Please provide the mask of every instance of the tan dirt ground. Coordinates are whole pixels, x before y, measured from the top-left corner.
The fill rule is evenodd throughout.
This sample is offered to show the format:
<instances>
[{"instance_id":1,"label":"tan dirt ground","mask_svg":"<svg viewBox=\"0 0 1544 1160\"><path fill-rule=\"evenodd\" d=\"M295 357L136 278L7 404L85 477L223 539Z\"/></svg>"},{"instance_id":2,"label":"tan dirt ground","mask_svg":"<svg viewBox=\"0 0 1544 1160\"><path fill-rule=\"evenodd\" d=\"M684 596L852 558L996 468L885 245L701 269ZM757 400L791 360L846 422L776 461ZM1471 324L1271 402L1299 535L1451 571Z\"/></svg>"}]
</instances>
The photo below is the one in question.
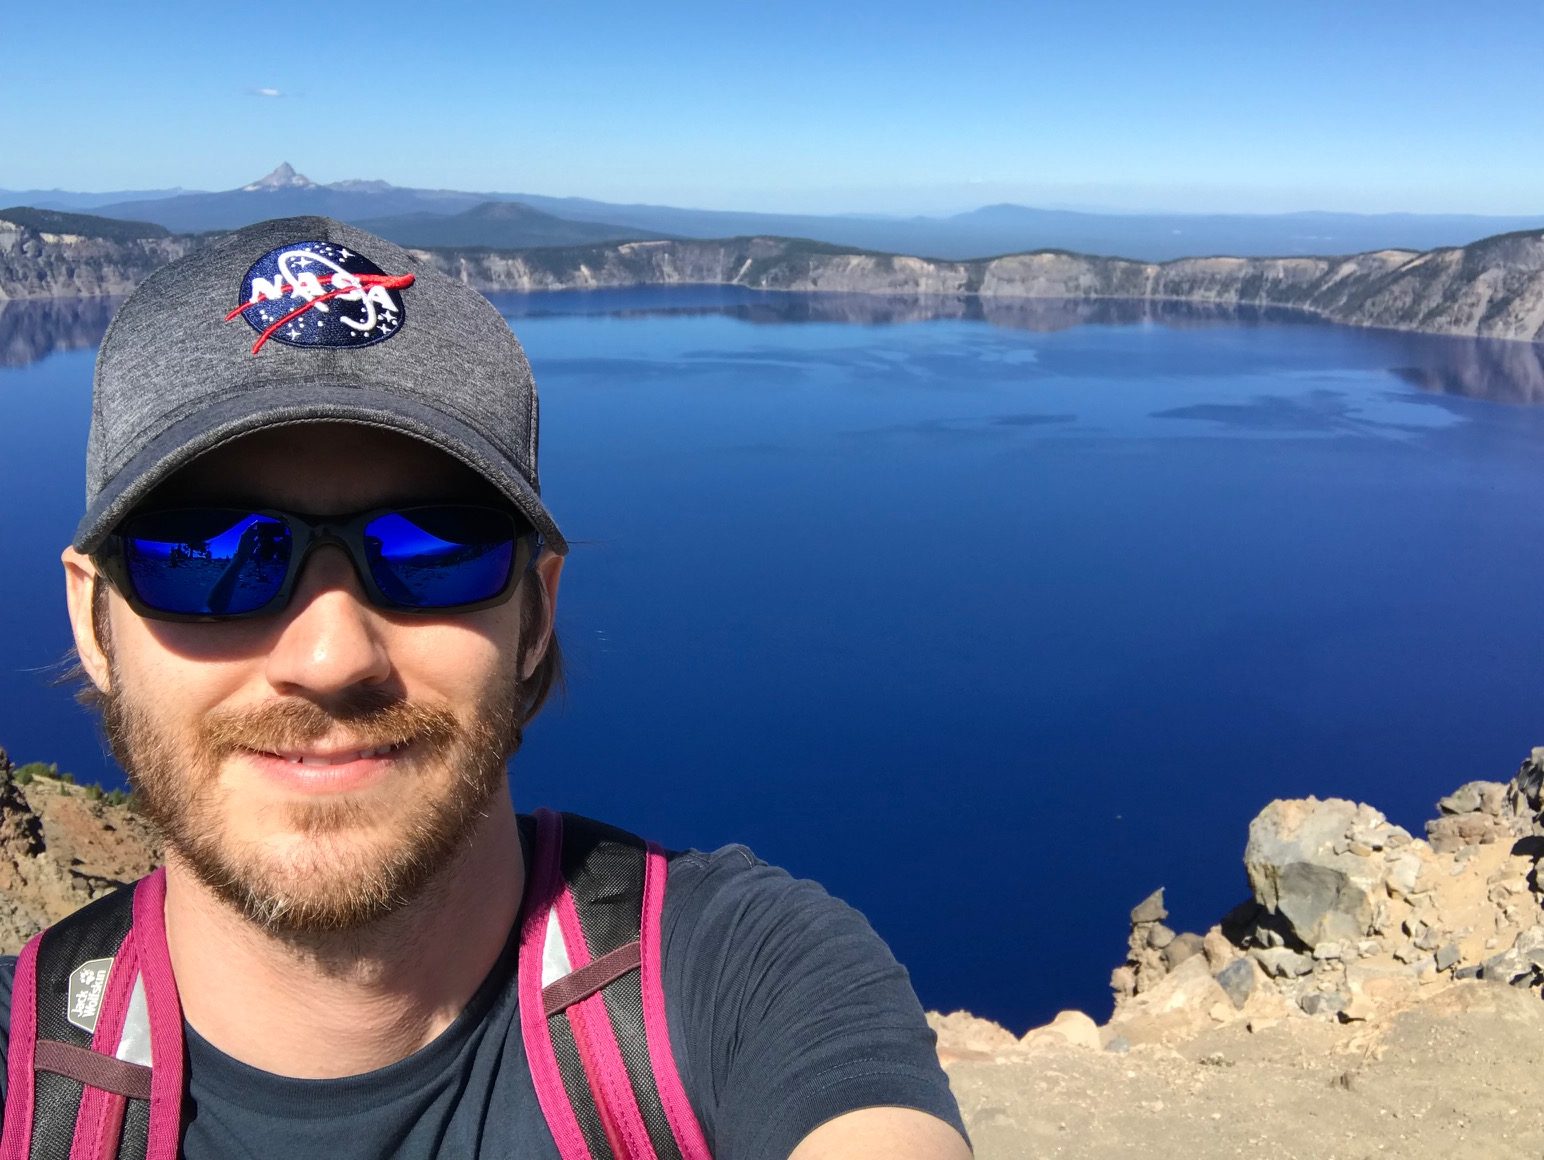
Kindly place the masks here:
<instances>
[{"instance_id":1,"label":"tan dirt ground","mask_svg":"<svg viewBox=\"0 0 1544 1160\"><path fill-rule=\"evenodd\" d=\"M1258 1156L1279 1160L1358 1160L1381 1157L1503 1160L1544 1157L1544 1002L1533 992L1476 981L1453 986L1374 1026L1289 1018L1251 1033L1242 1021L1203 1034L1175 1048L1140 1046L1120 1054L1049 1042L1030 1053L1013 1051L945 1061L980 1160L1029 1157L1094 1160L1149 1154L1198 1158Z\"/></svg>"}]
</instances>

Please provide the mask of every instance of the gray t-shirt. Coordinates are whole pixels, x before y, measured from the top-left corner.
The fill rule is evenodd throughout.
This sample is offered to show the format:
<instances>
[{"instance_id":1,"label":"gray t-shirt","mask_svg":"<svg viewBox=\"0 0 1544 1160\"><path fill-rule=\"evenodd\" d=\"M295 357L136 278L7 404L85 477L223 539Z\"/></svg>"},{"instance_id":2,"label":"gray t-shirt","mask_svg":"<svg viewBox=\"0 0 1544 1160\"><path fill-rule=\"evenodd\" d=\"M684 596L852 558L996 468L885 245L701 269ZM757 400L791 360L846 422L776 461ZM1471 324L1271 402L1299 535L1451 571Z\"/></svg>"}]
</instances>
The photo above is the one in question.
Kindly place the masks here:
<instances>
[{"instance_id":1,"label":"gray t-shirt","mask_svg":"<svg viewBox=\"0 0 1544 1160\"><path fill-rule=\"evenodd\" d=\"M685 1086L717 1160L782 1160L811 1129L844 1111L891 1104L924 1110L960 1128L959 1114L934 1052L934 1041L905 973L862 916L818 887L759 861L741 846L710 853L687 852L671 860L662 926L663 981L672 1042ZM294 1080L258 1070L230 1058L187 1027L189 1094L184 1150L187 1160L319 1156L335 1160L423 1160L429 1158L558 1157L537 1102L521 1040L515 987L517 941L513 938L458 1020L433 1042L404 1060L365 1075L329 1080ZM0 1047L7 1043L14 958L0 959Z\"/></svg>"}]
</instances>

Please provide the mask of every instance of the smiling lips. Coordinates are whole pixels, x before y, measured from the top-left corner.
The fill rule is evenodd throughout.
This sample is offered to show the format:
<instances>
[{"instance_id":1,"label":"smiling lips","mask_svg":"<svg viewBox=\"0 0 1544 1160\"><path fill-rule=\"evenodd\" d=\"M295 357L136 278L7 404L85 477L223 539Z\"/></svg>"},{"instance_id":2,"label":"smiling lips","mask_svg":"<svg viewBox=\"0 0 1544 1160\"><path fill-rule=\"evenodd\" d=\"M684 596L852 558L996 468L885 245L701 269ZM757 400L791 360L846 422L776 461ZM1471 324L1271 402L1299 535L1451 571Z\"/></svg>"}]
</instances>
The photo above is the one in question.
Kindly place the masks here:
<instances>
[{"instance_id":1,"label":"smiling lips","mask_svg":"<svg viewBox=\"0 0 1544 1160\"><path fill-rule=\"evenodd\" d=\"M287 791L304 794L347 792L364 789L386 778L413 744L411 740L353 749L246 749L247 756L268 780Z\"/></svg>"}]
</instances>

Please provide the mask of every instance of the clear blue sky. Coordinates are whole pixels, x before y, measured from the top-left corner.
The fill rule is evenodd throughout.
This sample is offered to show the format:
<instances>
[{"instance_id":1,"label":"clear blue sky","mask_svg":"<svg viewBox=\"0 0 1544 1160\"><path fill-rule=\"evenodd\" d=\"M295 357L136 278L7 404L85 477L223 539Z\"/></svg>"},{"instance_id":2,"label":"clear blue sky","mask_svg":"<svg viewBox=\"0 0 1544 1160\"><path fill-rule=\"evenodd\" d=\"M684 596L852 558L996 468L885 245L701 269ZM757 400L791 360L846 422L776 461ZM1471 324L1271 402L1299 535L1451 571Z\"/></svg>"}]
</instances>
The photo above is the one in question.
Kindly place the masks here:
<instances>
[{"instance_id":1,"label":"clear blue sky","mask_svg":"<svg viewBox=\"0 0 1544 1160\"><path fill-rule=\"evenodd\" d=\"M1341 209L1539 213L1544 210L1544 10L1537 3L1315 2L1025 2L841 0L483 3L82 3L10 4L0 28L0 189L234 188L287 160L316 181L379 177L398 184L739 208L933 213L997 201L1134 209L1231 210Z\"/></svg>"}]
</instances>

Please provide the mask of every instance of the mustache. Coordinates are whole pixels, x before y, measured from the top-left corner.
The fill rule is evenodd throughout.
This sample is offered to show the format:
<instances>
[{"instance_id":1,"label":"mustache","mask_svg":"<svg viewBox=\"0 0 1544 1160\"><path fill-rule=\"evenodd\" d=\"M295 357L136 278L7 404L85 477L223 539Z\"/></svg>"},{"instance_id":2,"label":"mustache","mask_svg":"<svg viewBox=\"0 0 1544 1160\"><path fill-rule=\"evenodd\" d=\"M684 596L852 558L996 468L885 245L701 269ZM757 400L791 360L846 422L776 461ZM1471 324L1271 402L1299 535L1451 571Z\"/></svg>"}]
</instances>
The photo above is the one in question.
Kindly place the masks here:
<instances>
[{"instance_id":1,"label":"mustache","mask_svg":"<svg viewBox=\"0 0 1544 1160\"><path fill-rule=\"evenodd\" d=\"M199 737L210 756L220 758L238 750L275 752L299 747L344 733L352 746L371 748L417 741L433 746L451 743L460 731L460 724L450 709L416 702L384 690L362 689L352 690L326 706L298 696L246 709L216 712L203 719Z\"/></svg>"}]
</instances>

